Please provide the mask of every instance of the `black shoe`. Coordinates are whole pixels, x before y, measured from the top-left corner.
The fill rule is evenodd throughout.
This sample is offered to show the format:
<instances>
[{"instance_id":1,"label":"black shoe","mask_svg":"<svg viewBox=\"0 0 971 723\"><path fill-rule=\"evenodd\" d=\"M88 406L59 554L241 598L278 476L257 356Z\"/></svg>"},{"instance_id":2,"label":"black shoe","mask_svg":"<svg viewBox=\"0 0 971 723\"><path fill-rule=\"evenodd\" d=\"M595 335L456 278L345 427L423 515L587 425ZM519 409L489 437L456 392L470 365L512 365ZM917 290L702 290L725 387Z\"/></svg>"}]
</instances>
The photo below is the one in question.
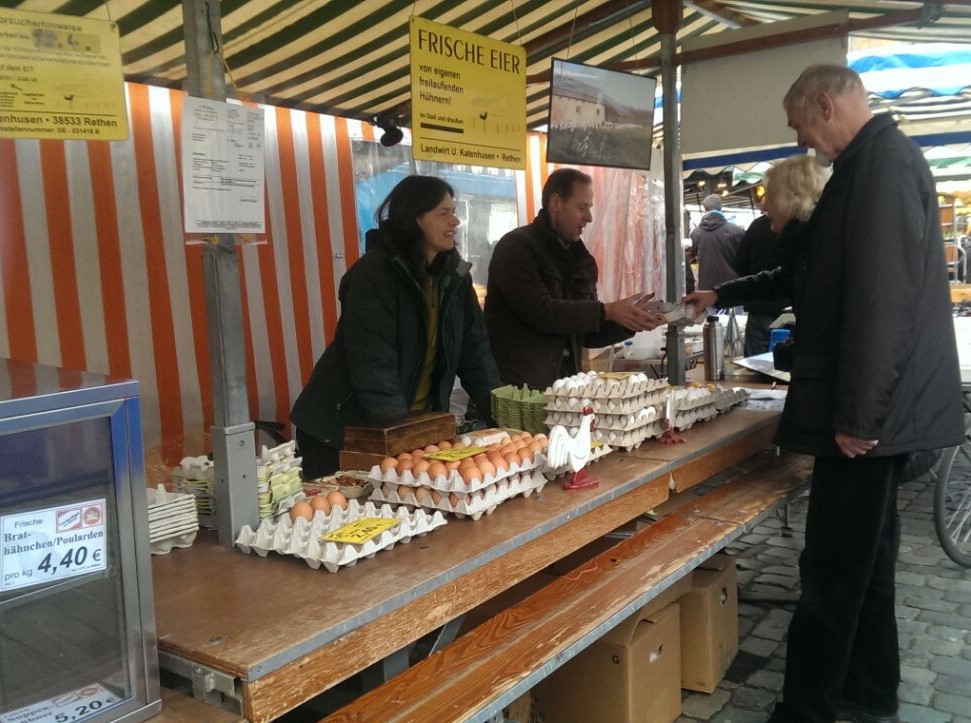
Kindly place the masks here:
<instances>
[{"instance_id":1,"label":"black shoe","mask_svg":"<svg viewBox=\"0 0 971 723\"><path fill-rule=\"evenodd\" d=\"M840 721L852 721L855 723L899 723L899 719L896 713L886 714L882 714L867 710L856 704L845 702L838 705L836 713L836 719Z\"/></svg>"}]
</instances>

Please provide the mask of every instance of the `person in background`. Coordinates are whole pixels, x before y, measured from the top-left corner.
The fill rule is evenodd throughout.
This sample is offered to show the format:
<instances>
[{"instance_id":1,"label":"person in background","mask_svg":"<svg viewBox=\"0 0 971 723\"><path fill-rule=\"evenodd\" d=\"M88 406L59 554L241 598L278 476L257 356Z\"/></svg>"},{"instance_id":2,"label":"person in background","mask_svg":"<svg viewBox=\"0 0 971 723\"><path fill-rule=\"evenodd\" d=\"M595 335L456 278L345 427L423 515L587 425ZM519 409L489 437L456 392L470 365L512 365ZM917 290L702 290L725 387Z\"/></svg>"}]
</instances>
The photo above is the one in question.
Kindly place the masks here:
<instances>
[{"instance_id":1,"label":"person in background","mask_svg":"<svg viewBox=\"0 0 971 723\"><path fill-rule=\"evenodd\" d=\"M591 177L575 169L565 168L552 172L542 190L542 208L533 223L505 234L495 246L489 270L485 308L485 319L501 377L504 383L544 390L558 378L576 373L580 368L582 347L604 347L627 339L637 331L652 329L664 322L662 317L640 308L637 301L650 299L654 294L633 296L609 303L600 303L597 292L598 267L595 260L581 240L582 229L592 220L593 190Z\"/></svg>"},{"instance_id":2,"label":"person in background","mask_svg":"<svg viewBox=\"0 0 971 723\"><path fill-rule=\"evenodd\" d=\"M789 627L783 696L769 721L897 721L900 670L895 604L895 562L900 539L896 492L910 455L960 444L964 439L960 378L935 183L919 147L898 130L891 114L871 115L866 91L858 74L840 64L807 67L787 93L783 105L800 146L813 148L820 157L833 160L833 172L795 250L796 263L788 265L796 327L791 381L776 440L784 447L815 456L800 571L801 595ZM777 277L773 270L692 298L697 305L716 297L734 303L753 279Z\"/></svg>"},{"instance_id":3,"label":"person in background","mask_svg":"<svg viewBox=\"0 0 971 723\"><path fill-rule=\"evenodd\" d=\"M291 412L305 478L315 478L336 471L345 426L395 418L412 411L447 411L456 375L483 417L490 417L491 390L500 385L480 309L471 285L470 265L461 258L454 246L457 225L454 188L439 178L415 175L402 179L381 204L376 215L378 233L369 233L368 251L345 273L340 285L341 314L334 339L321 356Z\"/></svg>"},{"instance_id":4,"label":"person in background","mask_svg":"<svg viewBox=\"0 0 971 723\"><path fill-rule=\"evenodd\" d=\"M722 212L722 201L718 195L712 194L703 198L702 205L705 211L700 223L690 234L692 254L698 265L697 289L713 289L717 286L738 276L735 265L738 247L744 232L742 227L728 221Z\"/></svg>"}]
</instances>

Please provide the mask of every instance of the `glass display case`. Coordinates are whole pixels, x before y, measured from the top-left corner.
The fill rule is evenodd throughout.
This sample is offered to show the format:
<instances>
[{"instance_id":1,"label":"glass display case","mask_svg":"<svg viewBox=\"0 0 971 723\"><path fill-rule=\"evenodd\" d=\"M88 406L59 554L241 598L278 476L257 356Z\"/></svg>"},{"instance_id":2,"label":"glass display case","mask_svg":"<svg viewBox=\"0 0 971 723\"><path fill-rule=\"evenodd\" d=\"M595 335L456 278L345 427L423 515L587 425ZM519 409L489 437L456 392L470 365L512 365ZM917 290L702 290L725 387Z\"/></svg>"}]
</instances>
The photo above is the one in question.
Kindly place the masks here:
<instances>
[{"instance_id":1,"label":"glass display case","mask_svg":"<svg viewBox=\"0 0 971 723\"><path fill-rule=\"evenodd\" d=\"M94 374L0 359L0 723L60 723L143 720L161 711L144 471L137 383Z\"/></svg>"}]
</instances>

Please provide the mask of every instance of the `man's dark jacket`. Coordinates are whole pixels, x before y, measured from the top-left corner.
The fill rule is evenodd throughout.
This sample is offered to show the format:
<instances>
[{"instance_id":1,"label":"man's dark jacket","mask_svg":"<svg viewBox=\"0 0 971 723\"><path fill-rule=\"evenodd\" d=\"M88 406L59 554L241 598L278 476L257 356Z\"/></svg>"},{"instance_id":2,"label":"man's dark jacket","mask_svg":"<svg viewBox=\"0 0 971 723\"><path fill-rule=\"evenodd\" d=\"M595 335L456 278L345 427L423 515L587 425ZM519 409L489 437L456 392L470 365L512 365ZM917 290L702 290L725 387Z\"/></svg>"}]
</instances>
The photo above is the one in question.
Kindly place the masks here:
<instances>
[{"instance_id":1,"label":"man's dark jacket","mask_svg":"<svg viewBox=\"0 0 971 723\"><path fill-rule=\"evenodd\" d=\"M771 229L771 222L768 216L762 214L749 225L741 239L736 256L735 267L740 277L756 274L761 271L774 269L781 265L784 259L781 248L778 243L778 234ZM746 313L775 317L779 316L788 304L788 299L753 300L743 305Z\"/></svg>"},{"instance_id":2,"label":"man's dark jacket","mask_svg":"<svg viewBox=\"0 0 971 723\"><path fill-rule=\"evenodd\" d=\"M347 271L340 284L341 315L334 339L320 358L291 412L291 421L302 431L337 450L343 446L344 426L392 418L407 413L416 393L427 349L426 308L421 288L404 263L384 242L377 242ZM490 416L490 391L500 383L489 347L483 319L472 285L469 265L453 250L447 255L440 279L439 362L435 370L430 398L432 411L447 411L456 375L484 416Z\"/></svg>"},{"instance_id":3,"label":"man's dark jacket","mask_svg":"<svg viewBox=\"0 0 971 723\"><path fill-rule=\"evenodd\" d=\"M560 374L566 348L572 355L573 370L566 368L565 373L573 373L582 347L601 347L616 343L632 336L632 332L618 324L605 321L604 307L598 300L596 287L598 272L596 261L581 241L562 242L552 229L544 209L532 223L509 232L496 244L489 268L485 315L491 345L503 382L519 386L526 383L531 389L545 390Z\"/></svg>"},{"instance_id":4,"label":"man's dark jacket","mask_svg":"<svg viewBox=\"0 0 971 723\"><path fill-rule=\"evenodd\" d=\"M796 320L792 378L776 441L784 447L817 456L840 456L834 437L837 430L857 438L879 440L870 457L955 446L964 440L960 378L935 183L919 148L898 130L888 114L872 118L836 159L832 176L804 230L806 235L794 244L795 264L718 286L719 304L731 305L790 289Z\"/></svg>"}]
</instances>

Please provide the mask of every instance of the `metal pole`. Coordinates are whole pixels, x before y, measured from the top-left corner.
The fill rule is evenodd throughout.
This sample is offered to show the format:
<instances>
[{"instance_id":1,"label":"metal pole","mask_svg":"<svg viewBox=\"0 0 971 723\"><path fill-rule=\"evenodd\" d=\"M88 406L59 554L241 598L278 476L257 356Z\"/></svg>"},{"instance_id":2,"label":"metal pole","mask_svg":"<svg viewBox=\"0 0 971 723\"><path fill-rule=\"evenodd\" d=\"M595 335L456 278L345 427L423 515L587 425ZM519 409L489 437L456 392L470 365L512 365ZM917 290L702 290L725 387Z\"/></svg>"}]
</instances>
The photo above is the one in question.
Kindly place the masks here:
<instances>
[{"instance_id":1,"label":"metal pole","mask_svg":"<svg viewBox=\"0 0 971 723\"><path fill-rule=\"evenodd\" d=\"M249 416L246 382L246 366L238 257L233 234L218 234L213 242L204 247L203 262L207 324L211 364L214 414L214 424L211 430L213 450L217 525L220 544L232 546L240 529L246 524L254 528L259 524L256 474L255 427ZM226 89L221 51L220 10L218 0L182 0L187 72L186 91L193 96L225 101Z\"/></svg>"},{"instance_id":2,"label":"metal pole","mask_svg":"<svg viewBox=\"0 0 971 723\"><path fill-rule=\"evenodd\" d=\"M661 47L661 63L665 217L666 301L679 302L685 291L684 253L682 248L683 228L683 193L681 159L678 129L677 70L674 62L677 40L676 35L681 16L681 0L662 0L653 4L654 23L660 33ZM684 334L682 328L669 326L666 339L666 356L669 384L682 385L685 380L685 363Z\"/></svg>"}]
</instances>

